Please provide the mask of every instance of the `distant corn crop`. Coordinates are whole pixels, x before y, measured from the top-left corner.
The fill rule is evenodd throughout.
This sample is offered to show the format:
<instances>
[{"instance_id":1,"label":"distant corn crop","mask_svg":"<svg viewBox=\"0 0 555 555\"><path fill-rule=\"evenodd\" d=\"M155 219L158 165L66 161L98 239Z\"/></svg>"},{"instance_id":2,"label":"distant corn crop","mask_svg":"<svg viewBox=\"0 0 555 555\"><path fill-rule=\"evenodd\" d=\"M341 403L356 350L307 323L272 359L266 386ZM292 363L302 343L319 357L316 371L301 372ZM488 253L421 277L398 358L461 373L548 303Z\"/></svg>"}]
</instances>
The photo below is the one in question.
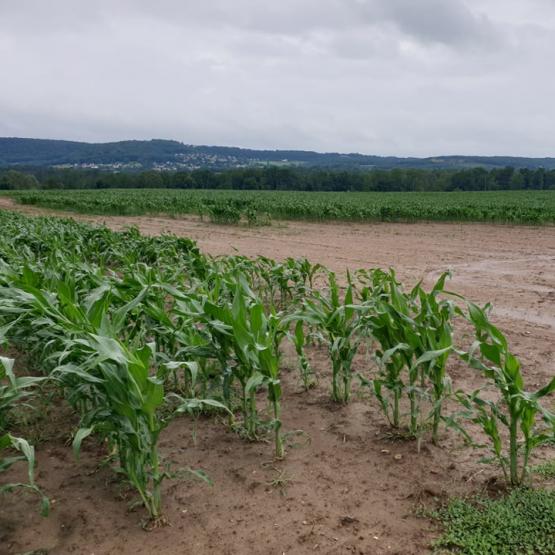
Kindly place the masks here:
<instances>
[{"instance_id":1,"label":"distant corn crop","mask_svg":"<svg viewBox=\"0 0 555 555\"><path fill-rule=\"evenodd\" d=\"M102 190L26 191L10 193L15 199L24 204L95 214L131 215L150 214L165 214L171 216L183 214L197 214L217 223L258 225L268 223L269 218L286 219L365 221L460 221L543 224L555 223L555 191L503 191L438 193L430 192L391 193L263 191L145 189L132 190Z\"/></svg>"}]
</instances>

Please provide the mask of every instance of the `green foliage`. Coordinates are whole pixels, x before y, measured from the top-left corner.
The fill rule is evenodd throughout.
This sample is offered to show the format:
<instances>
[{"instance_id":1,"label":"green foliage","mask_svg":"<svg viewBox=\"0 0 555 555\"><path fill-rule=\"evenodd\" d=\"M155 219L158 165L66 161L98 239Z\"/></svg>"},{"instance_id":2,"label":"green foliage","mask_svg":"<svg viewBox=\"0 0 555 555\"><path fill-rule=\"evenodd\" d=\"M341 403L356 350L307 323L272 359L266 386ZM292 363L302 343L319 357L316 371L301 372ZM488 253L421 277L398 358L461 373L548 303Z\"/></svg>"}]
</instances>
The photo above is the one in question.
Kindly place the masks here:
<instances>
[{"instance_id":1,"label":"green foliage","mask_svg":"<svg viewBox=\"0 0 555 555\"><path fill-rule=\"evenodd\" d=\"M7 449L11 449L21 453L21 455L0 457L0 472L5 471L15 463L21 461L27 461L27 482L23 482L0 484L0 493L7 493L17 489L22 489L30 491L39 496L40 500L40 508L42 516L48 516L50 509L50 500L40 489L36 484L34 480L35 456L34 447L29 444L25 439L12 436L11 434L5 434L0 437L0 454Z\"/></svg>"},{"instance_id":2,"label":"green foliage","mask_svg":"<svg viewBox=\"0 0 555 555\"><path fill-rule=\"evenodd\" d=\"M162 518L161 483L173 473L162 461L157 447L160 432L174 416L213 409L226 411L233 426L234 394L239 385L243 412L242 430L252 439L258 439L261 429L273 431L276 456L283 456L280 406L279 345L287 331L271 297L267 306L255 291L269 289L290 299L316 271L312 265L291 260L283 264L237 258L211 259L200 254L193 241L169 236L154 238L142 237L135 228L117 233L64 220L30 219L0 211L0 325L13 342L36 356L46 374L53 376L82 420L73 440L76 454L87 437L94 434L105 440L119 465L118 471L136 490L153 521ZM261 422L257 408L257 392L265 388L273 415L268 422Z\"/></svg>"},{"instance_id":3,"label":"green foliage","mask_svg":"<svg viewBox=\"0 0 555 555\"><path fill-rule=\"evenodd\" d=\"M119 232L55 218L29 218L0 210L0 343L5 337L35 359L42 372L58 386L81 420L74 434L74 450L79 455L82 443L92 434L103 441L119 475L132 485L153 521L163 521L161 489L165 478L178 475L162 458L158 446L161 431L177 415L187 415L197 421L200 414L226 414L228 426L251 440L272 438L276 457L284 456L282 421L281 342L287 335L294 343L305 389L315 385L315 375L309 363L308 350L315 339L325 343L332 365L332 399L345 404L351 399L355 357L370 349L378 365L377 371L361 380L371 389L392 426L408 428L419 439L428 428L437 442L440 422L446 421L463 428L454 415L444 415L444 402L452 389L446 366L453 347L454 306L443 291L448 274L443 274L429 292L419 283L407 293L392 271L361 270L342 287L331 272L305 259L287 259L279 262L263 257L224 256L214 258L202 254L193 241L168 235L144 238L135 227ZM552 426L552 417L538 402L552 391L554 382L532 394L524 392L518 361L510 352L505 338L473 304L468 317L476 327L477 345L461 356L500 389L499 402L483 402L478 394L459 393L468 417L483 426L505 471L513 478L513 453L520 462L516 483L522 482L533 447L554 437L535 422L541 417ZM7 410L16 403L23 402L38 379L15 376L9 360L1 358L0 399L1 448L20 450L14 461L27 460L30 470L28 486L33 489L34 450L25 442L12 437L7 428ZM505 452L499 422L510 427L515 420L521 438ZM250 202L235 200L232 206L242 214L251 208ZM324 287L316 289L321 277L328 277ZM117 210L118 198L107 209Z\"/></svg>"},{"instance_id":4,"label":"green foliage","mask_svg":"<svg viewBox=\"0 0 555 555\"><path fill-rule=\"evenodd\" d=\"M81 426L74 438L74 450L78 453L83 439L94 431L107 440L117 452L121 469L131 484L139 494L152 519L158 519L161 515L161 498L160 487L165 474L161 469L157 445L160 432L166 424L159 411L164 401L163 380L149 374L155 351L154 345L147 345L140 350L132 351L113 338L88 334L65 344L66 350L71 350L73 359L83 361L77 366L74 362L62 365L54 370L54 375L63 381L70 382L77 378L69 397L81 413Z\"/></svg>"},{"instance_id":5,"label":"green foliage","mask_svg":"<svg viewBox=\"0 0 555 555\"><path fill-rule=\"evenodd\" d=\"M452 317L454 310L451 301L437 299L444 289L447 273L442 275L429 293L425 291L419 282L408 294L401 288L392 269L388 274L377 269L369 277L372 286L363 290L362 297L369 297L363 307L363 325L376 341L375 356L379 368L376 376L371 379L361 378L363 383L371 388L390 424L395 428L401 427L401 403L404 396L408 398L410 408L409 433L415 437L420 437L427 425L431 422L433 442L437 442L439 426L442 419L442 407L446 396L450 393L451 381L446 371L447 360L452 349ZM425 403L429 405L428 411L423 410Z\"/></svg>"},{"instance_id":6,"label":"green foliage","mask_svg":"<svg viewBox=\"0 0 555 555\"><path fill-rule=\"evenodd\" d=\"M38 189L39 183L35 176L13 170L9 170L4 174L0 176L0 190L19 190Z\"/></svg>"},{"instance_id":7,"label":"green foliage","mask_svg":"<svg viewBox=\"0 0 555 555\"><path fill-rule=\"evenodd\" d=\"M31 491L39 496L41 500L41 511L44 516L48 514L50 506L49 499L44 495L34 481L35 455L34 448L25 439L16 437L8 432L7 423L7 417L10 410L17 404L31 395L31 388L41 381L41 378L27 377L17 377L13 372L14 360L0 356L0 473L5 471L17 462L27 461L28 477L26 483L14 483L0 484L0 493L6 493L18 489L23 489ZM2 334L7 331L6 327L0 331L0 346L3 342ZM9 452L16 451L20 455L14 455Z\"/></svg>"},{"instance_id":8,"label":"green foliage","mask_svg":"<svg viewBox=\"0 0 555 555\"><path fill-rule=\"evenodd\" d=\"M305 332L305 324L302 320L298 320L295 324L294 333L291 335L299 361L299 366L302 383L306 391L316 384L313 370L305 350L305 347L307 340Z\"/></svg>"},{"instance_id":9,"label":"green foliage","mask_svg":"<svg viewBox=\"0 0 555 555\"><path fill-rule=\"evenodd\" d=\"M527 477L530 454L536 446L555 440L555 415L542 406L539 400L555 391L555 377L544 387L534 392L525 391L520 361L510 350L506 337L490 322L486 311L469 302L468 307L468 317L474 326L477 340L470 351L461 353L462 358L472 367L482 372L484 376L496 386L499 398L494 401L482 398L479 390L470 394L458 392L458 399L467 410L466 416L479 425L490 441L490 448L493 458L501 467L507 482L514 486L522 484ZM508 447L501 431L502 426L508 431ZM539 421L543 421L543 426L539 426ZM478 349L480 357L475 354Z\"/></svg>"},{"instance_id":10,"label":"green foliage","mask_svg":"<svg viewBox=\"0 0 555 555\"><path fill-rule=\"evenodd\" d=\"M361 340L359 332L360 320L353 304L353 286L349 282L342 299L340 289L336 281L335 274L330 271L327 294L315 291L311 297L304 300L301 312L295 317L316 328L326 342L332 366L332 399L337 402L346 403L350 400L352 377L352 363ZM299 346L302 338L298 337L296 341ZM300 328L295 331L300 332Z\"/></svg>"},{"instance_id":11,"label":"green foliage","mask_svg":"<svg viewBox=\"0 0 555 555\"><path fill-rule=\"evenodd\" d=\"M272 222L270 216L259 211L255 207L250 207L246 209L245 214L246 219L249 226L261 226L268 225Z\"/></svg>"},{"instance_id":12,"label":"green foliage","mask_svg":"<svg viewBox=\"0 0 555 555\"><path fill-rule=\"evenodd\" d=\"M256 439L258 435L259 418L256 403L256 393L262 387L267 387L268 398L273 408L273 418L270 425L274 432L276 456L283 457L283 444L281 436L280 402L281 396L281 388L279 374L279 345L286 332L285 328L278 315L272 312L268 313L263 304L254 294L245 280L238 276L235 284L231 303L223 303L217 304L207 299L203 299L202 309L196 317L207 326L219 347L224 378L223 383L223 393L228 409L232 410L231 395L231 387L234 379L240 384L242 397L243 429L249 439Z\"/></svg>"},{"instance_id":13,"label":"green foliage","mask_svg":"<svg viewBox=\"0 0 555 555\"><path fill-rule=\"evenodd\" d=\"M221 203L223 204L214 205L209 207L209 212L211 220L215 223L224 224L239 224L241 217L241 213L239 209L231 204Z\"/></svg>"},{"instance_id":14,"label":"green foliage","mask_svg":"<svg viewBox=\"0 0 555 555\"><path fill-rule=\"evenodd\" d=\"M7 418L9 410L14 407L17 403L30 396L32 392L30 389L43 380L42 378L25 376L23 377L16 376L14 372L14 360L6 357L0 356L0 433L6 430L8 425Z\"/></svg>"},{"instance_id":15,"label":"green foliage","mask_svg":"<svg viewBox=\"0 0 555 555\"><path fill-rule=\"evenodd\" d=\"M515 489L508 496L498 499L452 500L447 507L433 514L446 528L441 537L434 543L437 553L458 553L468 555L519 555L523 554L552 555L555 551L555 493L543 490Z\"/></svg>"},{"instance_id":16,"label":"green foliage","mask_svg":"<svg viewBox=\"0 0 555 555\"><path fill-rule=\"evenodd\" d=\"M427 220L450 221L484 221L508 223L527 223L538 224L555 222L555 191L513 191L432 193L330 192L207 190L136 189L132 190L92 190L21 192L8 193L23 204L95 214L208 214L217 223L238 223L243 216L249 222L249 214L265 214L274 219L381 221L408 221Z\"/></svg>"},{"instance_id":17,"label":"green foliage","mask_svg":"<svg viewBox=\"0 0 555 555\"><path fill-rule=\"evenodd\" d=\"M179 265L179 271L203 272L199 265L203 261L191 242L158 237L154 243L131 230L118 234L61 221L29 220L0 214L6 232L0 245L0 255L4 260L0 266L0 322L6 322L3 328L12 340L31 352L40 353L43 370L53 376L81 417L80 429L75 433L74 448L79 452L82 441L93 432L106 440L119 462L119 470L136 490L153 521L161 518L161 483L169 473L160 460L157 444L160 432L174 414L163 411L167 371L167 356L162 356L150 339L153 330L165 350L175 345L167 328L171 323L164 311L165 301L160 284L173 277L174 270L158 271L145 265L143 260L162 262L168 256ZM11 385L26 385L33 378L15 378L8 365L7 372ZM103 265L126 268L119 277ZM21 224L29 226L22 234ZM8 398L6 392L2 390L2 399ZM35 455L27 448L26 454ZM21 396L22 386L16 392Z\"/></svg>"},{"instance_id":18,"label":"green foliage","mask_svg":"<svg viewBox=\"0 0 555 555\"><path fill-rule=\"evenodd\" d=\"M541 476L545 478L551 479L555 478L555 458L549 461L539 465L534 466L530 469L533 473Z\"/></svg>"}]
</instances>

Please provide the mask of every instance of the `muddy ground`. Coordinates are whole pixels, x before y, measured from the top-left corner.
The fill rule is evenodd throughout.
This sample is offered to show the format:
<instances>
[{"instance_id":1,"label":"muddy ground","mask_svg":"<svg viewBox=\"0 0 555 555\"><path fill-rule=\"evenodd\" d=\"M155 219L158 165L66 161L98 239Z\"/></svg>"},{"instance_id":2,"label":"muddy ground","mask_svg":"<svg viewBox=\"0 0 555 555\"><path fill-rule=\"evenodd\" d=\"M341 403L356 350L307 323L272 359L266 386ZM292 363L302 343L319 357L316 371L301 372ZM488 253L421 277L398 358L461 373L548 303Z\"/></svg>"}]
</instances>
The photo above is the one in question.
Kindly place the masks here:
<instances>
[{"instance_id":1,"label":"muddy ground","mask_svg":"<svg viewBox=\"0 0 555 555\"><path fill-rule=\"evenodd\" d=\"M42 442L37 443L38 481L54 501L51 516L43 520L36 512L36 501L28 495L3 496L0 508L0 554L23 553L41 549L50 554L286 554L324 553L405 554L428 553L438 528L419 514L421 507L431 507L453 495L467 495L486 489L495 471L476 462L477 456L452 432L444 433L440 448L426 444L419 454L413 442L395 440L387 435L380 412L363 390L347 408L329 403L329 369L325 351L314 347L311 356L321 378L317 388L304 393L298 385L295 356L288 346L284 355L283 421L286 431L303 430L303 434L291 437L286 459L274 462L271 443L247 443L216 420L206 419L197 422L195 443L192 423L186 419L175 420L161 436L162 453L178 467L202 468L214 482L213 487L192 479L166 482L163 499L171 526L149 532L141 530L142 510L128 511L129 495L102 464L104 451L90 440L78 463L67 444L73 426L67 410L56 401L44 406L33 432ZM493 301L495 320L509 336L515 352L521 356L529 388L545 383L555 372L555 227L541 227L435 223L401 224L370 224L282 222L263 228L216 226L191 218L175 219L159 217L95 217L75 215L79 220L102 221L116 230L132 223L149 235L167 231L196 239L202 249L213 254L239 253L250 256L261 254L275 258L306 256L342 273L346 268L395 267L406 284L422 278L429 283L445 269L454 271L449 288L479 302ZM456 386L470 389L481 382L458 362L451 363ZM372 364L362 353L355 362L361 372ZM0 198L0 207L13 208L9 199ZM45 211L23 206L22 211L33 214ZM460 342L469 341L461 325ZM538 459L551 456L544 450Z\"/></svg>"}]
</instances>

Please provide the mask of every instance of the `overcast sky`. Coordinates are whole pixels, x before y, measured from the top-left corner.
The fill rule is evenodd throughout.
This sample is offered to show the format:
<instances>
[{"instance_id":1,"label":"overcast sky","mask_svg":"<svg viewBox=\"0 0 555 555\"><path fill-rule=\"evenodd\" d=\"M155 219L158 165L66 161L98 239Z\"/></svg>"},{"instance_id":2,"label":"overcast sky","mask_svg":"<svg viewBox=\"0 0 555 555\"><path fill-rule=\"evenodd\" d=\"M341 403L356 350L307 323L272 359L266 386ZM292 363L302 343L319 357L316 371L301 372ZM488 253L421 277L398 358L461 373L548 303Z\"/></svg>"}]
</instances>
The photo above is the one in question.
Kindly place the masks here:
<instances>
[{"instance_id":1,"label":"overcast sky","mask_svg":"<svg viewBox=\"0 0 555 555\"><path fill-rule=\"evenodd\" d=\"M153 138L170 138L193 144L212 144L264 148L294 148L390 155L483 154L555 156L555 0L0 0L0 135L96 141Z\"/></svg>"}]
</instances>

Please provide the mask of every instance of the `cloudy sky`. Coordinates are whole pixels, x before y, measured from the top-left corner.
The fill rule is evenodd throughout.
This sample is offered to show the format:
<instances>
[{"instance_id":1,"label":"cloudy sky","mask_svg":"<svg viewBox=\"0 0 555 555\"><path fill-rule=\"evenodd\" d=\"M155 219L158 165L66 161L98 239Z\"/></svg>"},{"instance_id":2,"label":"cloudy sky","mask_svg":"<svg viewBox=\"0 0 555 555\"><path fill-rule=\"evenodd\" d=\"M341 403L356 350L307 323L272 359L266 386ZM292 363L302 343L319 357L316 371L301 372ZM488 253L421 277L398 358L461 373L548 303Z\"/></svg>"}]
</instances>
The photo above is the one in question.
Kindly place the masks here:
<instances>
[{"instance_id":1,"label":"cloudy sky","mask_svg":"<svg viewBox=\"0 0 555 555\"><path fill-rule=\"evenodd\" d=\"M267 148L294 148L390 155L491 154L555 156L555 0L0 0L0 135L98 141L134 138L170 138L194 144L212 144Z\"/></svg>"}]
</instances>

